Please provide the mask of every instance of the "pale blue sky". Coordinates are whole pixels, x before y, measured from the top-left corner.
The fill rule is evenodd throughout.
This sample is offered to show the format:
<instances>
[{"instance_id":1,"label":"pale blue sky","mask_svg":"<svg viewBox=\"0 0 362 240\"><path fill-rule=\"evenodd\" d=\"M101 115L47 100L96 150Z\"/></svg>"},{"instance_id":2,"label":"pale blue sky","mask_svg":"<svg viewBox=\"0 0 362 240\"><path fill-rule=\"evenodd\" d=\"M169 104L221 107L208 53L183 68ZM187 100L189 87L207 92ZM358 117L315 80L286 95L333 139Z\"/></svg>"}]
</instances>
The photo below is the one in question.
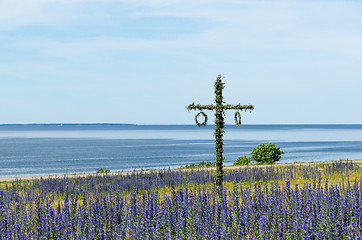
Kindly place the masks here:
<instances>
[{"instance_id":1,"label":"pale blue sky","mask_svg":"<svg viewBox=\"0 0 362 240\"><path fill-rule=\"evenodd\" d=\"M155 124L194 124L194 112L188 112L184 107L193 102L207 104L214 102L213 85L219 72L225 77L226 87L224 93L226 103L255 104L255 111L242 114L245 124L273 123L362 123L361 105L362 101L362 1L286 1L186 0L180 1L158 0L0 0L0 123L90 123L97 122ZM233 123L233 111L226 115L226 124ZM213 123L213 116L210 111L208 123Z\"/></svg>"}]
</instances>

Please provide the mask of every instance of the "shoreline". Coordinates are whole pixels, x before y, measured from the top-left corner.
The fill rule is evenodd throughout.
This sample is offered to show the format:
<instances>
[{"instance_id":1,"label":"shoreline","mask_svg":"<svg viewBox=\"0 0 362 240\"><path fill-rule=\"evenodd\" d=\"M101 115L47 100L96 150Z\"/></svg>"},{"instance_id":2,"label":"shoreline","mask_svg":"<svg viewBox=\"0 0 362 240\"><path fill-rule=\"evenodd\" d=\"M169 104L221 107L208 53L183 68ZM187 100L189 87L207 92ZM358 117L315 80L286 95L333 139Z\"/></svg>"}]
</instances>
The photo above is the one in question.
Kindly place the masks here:
<instances>
[{"instance_id":1,"label":"shoreline","mask_svg":"<svg viewBox=\"0 0 362 240\"><path fill-rule=\"evenodd\" d=\"M79 173L57 174L44 175L26 176L21 176L15 177L11 176L7 177L0 177L0 182L12 182L18 180L30 180L41 179L58 178L62 178L66 177L71 178L85 177L96 176L104 176L121 175L125 175L129 174L133 172L140 172L161 171L169 168L165 168L161 169L141 170L124 171L105 173ZM238 166L224 166L223 169L229 169L252 168L258 167L279 166L302 165L313 165L325 163L326 164L341 161L348 161L346 160L326 160L328 161L310 162L282 163L278 163L271 165L260 165ZM174 168L170 171L181 171L204 170L216 170L216 167L210 167L206 168ZM347 160L357 163L362 163L362 159L355 159L353 160Z\"/></svg>"}]
</instances>

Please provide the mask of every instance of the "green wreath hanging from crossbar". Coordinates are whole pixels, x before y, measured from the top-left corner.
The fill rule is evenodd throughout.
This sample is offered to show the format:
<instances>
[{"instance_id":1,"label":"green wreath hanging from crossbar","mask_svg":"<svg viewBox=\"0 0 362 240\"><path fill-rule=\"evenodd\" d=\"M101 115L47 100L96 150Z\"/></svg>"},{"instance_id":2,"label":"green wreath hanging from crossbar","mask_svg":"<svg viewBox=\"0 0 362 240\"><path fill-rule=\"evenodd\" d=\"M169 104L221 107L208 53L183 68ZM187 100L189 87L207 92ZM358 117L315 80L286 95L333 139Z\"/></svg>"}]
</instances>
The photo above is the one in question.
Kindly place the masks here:
<instances>
[{"instance_id":1,"label":"green wreath hanging from crossbar","mask_svg":"<svg viewBox=\"0 0 362 240\"><path fill-rule=\"evenodd\" d=\"M200 127L201 126L205 126L207 123L208 119L207 115L203 112L202 111L195 116L195 120L196 124ZM199 118L200 114L204 117L204 120L201 124L198 120L198 116Z\"/></svg>"},{"instance_id":2,"label":"green wreath hanging from crossbar","mask_svg":"<svg viewBox=\"0 0 362 240\"><path fill-rule=\"evenodd\" d=\"M235 124L238 126L242 125L241 124L241 115L239 111L235 112Z\"/></svg>"}]
</instances>

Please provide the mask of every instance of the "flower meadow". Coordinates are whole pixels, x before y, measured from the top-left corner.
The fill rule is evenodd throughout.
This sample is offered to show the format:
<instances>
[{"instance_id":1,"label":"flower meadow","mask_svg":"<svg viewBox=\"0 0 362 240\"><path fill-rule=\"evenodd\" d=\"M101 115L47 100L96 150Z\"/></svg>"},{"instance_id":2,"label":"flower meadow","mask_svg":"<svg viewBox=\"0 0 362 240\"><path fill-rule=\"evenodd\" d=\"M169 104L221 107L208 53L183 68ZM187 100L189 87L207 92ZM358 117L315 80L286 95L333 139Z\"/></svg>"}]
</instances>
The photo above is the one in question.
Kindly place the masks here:
<instances>
[{"instance_id":1,"label":"flower meadow","mask_svg":"<svg viewBox=\"0 0 362 240\"><path fill-rule=\"evenodd\" d=\"M196 170L186 171L165 169L158 171L124 173L72 178L55 178L26 181L19 180L9 183L0 190L0 239L361 239L362 219L362 166L351 161L340 161L327 164L278 166L264 167L250 167L225 171L224 188L214 187L215 172L211 170Z\"/></svg>"}]
</instances>

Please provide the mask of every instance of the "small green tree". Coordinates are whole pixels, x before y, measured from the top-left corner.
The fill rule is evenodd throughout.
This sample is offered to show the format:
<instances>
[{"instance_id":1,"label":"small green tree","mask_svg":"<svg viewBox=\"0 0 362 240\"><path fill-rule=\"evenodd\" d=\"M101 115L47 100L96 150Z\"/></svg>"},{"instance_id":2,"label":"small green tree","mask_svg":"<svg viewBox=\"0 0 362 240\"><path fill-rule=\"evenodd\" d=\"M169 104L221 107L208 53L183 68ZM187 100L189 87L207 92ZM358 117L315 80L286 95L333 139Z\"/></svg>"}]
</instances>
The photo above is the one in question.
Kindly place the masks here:
<instances>
[{"instance_id":1,"label":"small green tree","mask_svg":"<svg viewBox=\"0 0 362 240\"><path fill-rule=\"evenodd\" d=\"M242 156L238 157L236 161L235 160L233 165L236 166L242 166L249 165L251 160L249 159L251 158L249 158L244 155L245 156Z\"/></svg>"},{"instance_id":2,"label":"small green tree","mask_svg":"<svg viewBox=\"0 0 362 240\"><path fill-rule=\"evenodd\" d=\"M266 145L262 144L260 144L255 148L252 150L251 155L251 160L258 162L260 164L272 164L280 160L282 154L284 154L284 152L280 150L280 147L276 147L274 144L270 143Z\"/></svg>"}]
</instances>

